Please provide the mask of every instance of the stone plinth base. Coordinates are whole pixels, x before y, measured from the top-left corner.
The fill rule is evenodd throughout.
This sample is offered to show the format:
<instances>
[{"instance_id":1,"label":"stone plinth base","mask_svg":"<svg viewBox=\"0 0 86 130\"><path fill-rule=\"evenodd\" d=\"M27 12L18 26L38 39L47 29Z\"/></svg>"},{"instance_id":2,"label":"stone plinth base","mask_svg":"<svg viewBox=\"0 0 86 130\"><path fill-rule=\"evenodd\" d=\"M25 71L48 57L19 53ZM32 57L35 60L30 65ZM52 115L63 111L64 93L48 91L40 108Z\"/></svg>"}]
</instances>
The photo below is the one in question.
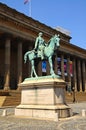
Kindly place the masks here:
<instances>
[{"instance_id":1,"label":"stone plinth base","mask_svg":"<svg viewBox=\"0 0 86 130\"><path fill-rule=\"evenodd\" d=\"M50 76L46 77L45 75L45 77L33 78L25 80L23 83L22 83L18 85L22 87L21 99L21 103L20 105L16 107L15 111L15 115L22 116L26 116L34 118L49 119L56 121L58 120L58 116L60 118L67 117L71 116L71 110L67 104L66 106L65 99L65 84L64 80L61 79L56 77L54 78L53 78Z\"/></svg>"},{"instance_id":2,"label":"stone plinth base","mask_svg":"<svg viewBox=\"0 0 86 130\"><path fill-rule=\"evenodd\" d=\"M31 118L44 119L49 120L58 121L59 116L61 118L63 118L71 116L71 113L69 112L71 112L69 107L65 105L61 105L61 104L56 106L52 105L54 106L46 105L21 105L17 106L17 108L15 110L15 115L20 116L25 116L30 118L31 116Z\"/></svg>"}]
</instances>

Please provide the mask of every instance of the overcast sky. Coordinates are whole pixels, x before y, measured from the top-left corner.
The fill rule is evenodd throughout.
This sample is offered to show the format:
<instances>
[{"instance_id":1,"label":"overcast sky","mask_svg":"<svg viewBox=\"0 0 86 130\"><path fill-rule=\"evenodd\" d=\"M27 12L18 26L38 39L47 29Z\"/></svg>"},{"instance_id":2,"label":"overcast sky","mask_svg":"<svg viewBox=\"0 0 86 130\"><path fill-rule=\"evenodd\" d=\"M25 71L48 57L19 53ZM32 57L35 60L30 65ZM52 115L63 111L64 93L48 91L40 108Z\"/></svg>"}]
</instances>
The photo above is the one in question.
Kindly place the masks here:
<instances>
[{"instance_id":1,"label":"overcast sky","mask_svg":"<svg viewBox=\"0 0 86 130\"><path fill-rule=\"evenodd\" d=\"M26 4L24 4L24 0L0 0L0 2L1 2L18 11L28 16L32 17L32 18L53 28L58 27L64 28L65 29L69 31L72 38L70 42L75 45L80 47L86 49L86 0L29 0L30 1ZM31 3L29 2L31 1ZM30 8L31 6L31 10Z\"/></svg>"}]
</instances>

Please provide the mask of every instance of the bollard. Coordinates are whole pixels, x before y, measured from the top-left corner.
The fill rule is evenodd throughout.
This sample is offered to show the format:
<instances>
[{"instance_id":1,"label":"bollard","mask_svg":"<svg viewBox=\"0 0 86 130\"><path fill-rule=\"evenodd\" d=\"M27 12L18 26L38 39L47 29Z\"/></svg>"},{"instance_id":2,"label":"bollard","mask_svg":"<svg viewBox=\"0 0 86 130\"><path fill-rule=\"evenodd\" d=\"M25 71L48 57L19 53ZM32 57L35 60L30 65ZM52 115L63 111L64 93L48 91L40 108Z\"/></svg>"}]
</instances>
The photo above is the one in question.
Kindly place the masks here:
<instances>
[{"instance_id":1,"label":"bollard","mask_svg":"<svg viewBox=\"0 0 86 130\"><path fill-rule=\"evenodd\" d=\"M58 122L59 120L58 113L56 113L55 116L54 121Z\"/></svg>"},{"instance_id":2,"label":"bollard","mask_svg":"<svg viewBox=\"0 0 86 130\"><path fill-rule=\"evenodd\" d=\"M2 115L3 116L7 116L7 111L8 110L4 109Z\"/></svg>"},{"instance_id":3,"label":"bollard","mask_svg":"<svg viewBox=\"0 0 86 130\"><path fill-rule=\"evenodd\" d=\"M59 117L57 112L57 121L59 121Z\"/></svg>"},{"instance_id":4,"label":"bollard","mask_svg":"<svg viewBox=\"0 0 86 130\"><path fill-rule=\"evenodd\" d=\"M83 109L82 111L82 115L84 118L86 114L85 113L85 109Z\"/></svg>"}]
</instances>

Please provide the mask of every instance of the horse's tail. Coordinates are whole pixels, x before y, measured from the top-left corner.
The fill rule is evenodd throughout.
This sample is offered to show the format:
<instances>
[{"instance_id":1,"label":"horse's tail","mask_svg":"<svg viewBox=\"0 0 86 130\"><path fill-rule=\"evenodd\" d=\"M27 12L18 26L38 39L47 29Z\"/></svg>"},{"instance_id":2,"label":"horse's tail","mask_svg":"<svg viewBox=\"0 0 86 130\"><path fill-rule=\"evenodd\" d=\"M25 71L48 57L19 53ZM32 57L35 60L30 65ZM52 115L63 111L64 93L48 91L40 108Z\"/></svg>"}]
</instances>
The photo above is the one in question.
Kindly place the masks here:
<instances>
[{"instance_id":1,"label":"horse's tail","mask_svg":"<svg viewBox=\"0 0 86 130\"><path fill-rule=\"evenodd\" d=\"M24 62L25 64L27 60L27 56L29 59L29 53L30 55L33 51L34 53L34 50L30 51L27 51L24 55Z\"/></svg>"},{"instance_id":2,"label":"horse's tail","mask_svg":"<svg viewBox=\"0 0 86 130\"><path fill-rule=\"evenodd\" d=\"M26 63L27 59L27 51L24 55L24 63Z\"/></svg>"}]
</instances>

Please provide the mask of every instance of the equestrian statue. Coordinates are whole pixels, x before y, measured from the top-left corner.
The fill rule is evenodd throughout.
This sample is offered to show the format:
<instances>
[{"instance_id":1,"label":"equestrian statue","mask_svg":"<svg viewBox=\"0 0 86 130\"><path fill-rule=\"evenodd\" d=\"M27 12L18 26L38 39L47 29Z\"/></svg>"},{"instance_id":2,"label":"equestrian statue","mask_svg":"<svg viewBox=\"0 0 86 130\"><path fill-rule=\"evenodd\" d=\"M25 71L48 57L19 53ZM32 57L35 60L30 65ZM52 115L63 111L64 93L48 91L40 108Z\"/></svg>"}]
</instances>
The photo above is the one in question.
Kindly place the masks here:
<instances>
[{"instance_id":1,"label":"equestrian statue","mask_svg":"<svg viewBox=\"0 0 86 130\"><path fill-rule=\"evenodd\" d=\"M38 76L35 69L35 59L40 58L42 59L40 60L48 59L48 60L50 67L50 75L54 76L55 74L53 67L53 65L52 58L56 49L60 47L59 40L60 42L59 33L58 35L56 34L53 36L51 38L47 43L45 41L42 37L43 33L41 31L38 35L37 39L36 37L35 45L34 49L30 51L27 51L24 55L24 63L26 63L27 59L30 60L31 64L31 77L36 76L34 77L38 77Z\"/></svg>"}]
</instances>

